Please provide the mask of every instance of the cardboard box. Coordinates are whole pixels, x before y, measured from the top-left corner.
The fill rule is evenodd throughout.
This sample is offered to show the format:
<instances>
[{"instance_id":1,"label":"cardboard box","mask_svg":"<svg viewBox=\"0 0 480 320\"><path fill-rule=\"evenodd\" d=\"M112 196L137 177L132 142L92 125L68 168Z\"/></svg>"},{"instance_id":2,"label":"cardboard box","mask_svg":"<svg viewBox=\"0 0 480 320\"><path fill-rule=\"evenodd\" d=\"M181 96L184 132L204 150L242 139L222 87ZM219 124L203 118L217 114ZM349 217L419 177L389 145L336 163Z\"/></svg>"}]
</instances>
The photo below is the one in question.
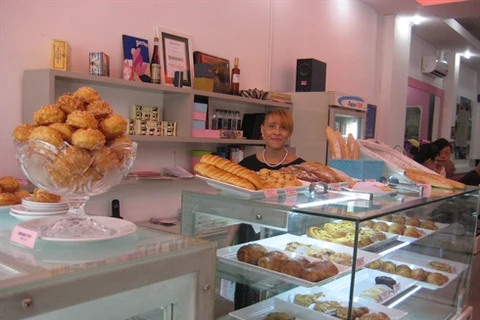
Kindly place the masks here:
<instances>
[{"instance_id":1,"label":"cardboard box","mask_svg":"<svg viewBox=\"0 0 480 320\"><path fill-rule=\"evenodd\" d=\"M54 69L66 71L70 71L71 55L71 50L67 40L52 39L51 48L51 61L50 65L52 69Z\"/></svg>"},{"instance_id":2,"label":"cardboard box","mask_svg":"<svg viewBox=\"0 0 480 320\"><path fill-rule=\"evenodd\" d=\"M158 107L145 106L137 105L132 105L130 108L130 119L139 120L145 120L162 121L162 117L160 113L160 108Z\"/></svg>"},{"instance_id":3,"label":"cardboard box","mask_svg":"<svg viewBox=\"0 0 480 320\"><path fill-rule=\"evenodd\" d=\"M109 66L110 64L110 60L109 56L102 52L90 52L89 54L89 58L90 74L93 75L106 76L110 76L110 70Z\"/></svg>"},{"instance_id":4,"label":"cardboard box","mask_svg":"<svg viewBox=\"0 0 480 320\"><path fill-rule=\"evenodd\" d=\"M196 78L209 78L213 79L214 77L214 72L215 68L212 64L204 63L199 63L194 65L194 74Z\"/></svg>"},{"instance_id":5,"label":"cardboard box","mask_svg":"<svg viewBox=\"0 0 480 320\"><path fill-rule=\"evenodd\" d=\"M193 89L201 90L204 91L208 91L213 92L214 84L214 79L210 78L206 78L204 77L200 78L195 76L193 84Z\"/></svg>"},{"instance_id":6,"label":"cardboard box","mask_svg":"<svg viewBox=\"0 0 480 320\"><path fill-rule=\"evenodd\" d=\"M206 129L206 123L205 121L197 120L192 120L192 129Z\"/></svg>"},{"instance_id":7,"label":"cardboard box","mask_svg":"<svg viewBox=\"0 0 480 320\"><path fill-rule=\"evenodd\" d=\"M161 135L166 136L176 136L177 134L177 124L176 122L168 121L163 121L160 123L160 127Z\"/></svg>"}]
</instances>

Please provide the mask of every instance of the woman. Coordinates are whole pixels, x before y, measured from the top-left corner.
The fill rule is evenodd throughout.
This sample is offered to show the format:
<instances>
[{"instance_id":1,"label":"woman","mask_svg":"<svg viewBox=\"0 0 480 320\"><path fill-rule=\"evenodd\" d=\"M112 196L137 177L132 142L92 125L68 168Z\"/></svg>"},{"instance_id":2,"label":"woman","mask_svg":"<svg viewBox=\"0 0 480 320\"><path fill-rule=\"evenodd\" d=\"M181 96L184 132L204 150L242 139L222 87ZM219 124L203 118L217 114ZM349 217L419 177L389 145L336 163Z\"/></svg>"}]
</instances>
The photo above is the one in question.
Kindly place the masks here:
<instances>
[{"instance_id":1,"label":"woman","mask_svg":"<svg viewBox=\"0 0 480 320\"><path fill-rule=\"evenodd\" d=\"M452 151L452 147L449 141L443 138L440 138L432 143L439 149L439 154L436 159L436 164L435 171L445 177L451 179L456 171L454 163L451 160Z\"/></svg>"},{"instance_id":2,"label":"woman","mask_svg":"<svg viewBox=\"0 0 480 320\"><path fill-rule=\"evenodd\" d=\"M427 144L422 144L418 147L412 146L409 152L413 155L413 159L417 162L434 171L436 166L436 159L439 153L437 146L432 143L425 143Z\"/></svg>"},{"instance_id":3,"label":"woman","mask_svg":"<svg viewBox=\"0 0 480 320\"><path fill-rule=\"evenodd\" d=\"M294 125L292 115L288 112L282 109L273 109L266 113L264 121L261 126L261 130L262 136L265 141L265 148L261 151L245 158L239 164L251 170L258 171L264 168L272 170L277 170L284 167L295 164L299 164L306 161L289 152L285 146L290 139L293 133ZM227 234L227 246L234 242L237 244L258 240L260 239L260 234L256 232L252 226L248 224L242 224L229 227ZM252 288L250 286L237 283L235 293L235 309L243 308L259 301L259 291ZM236 236L236 240L232 239Z\"/></svg>"}]
</instances>

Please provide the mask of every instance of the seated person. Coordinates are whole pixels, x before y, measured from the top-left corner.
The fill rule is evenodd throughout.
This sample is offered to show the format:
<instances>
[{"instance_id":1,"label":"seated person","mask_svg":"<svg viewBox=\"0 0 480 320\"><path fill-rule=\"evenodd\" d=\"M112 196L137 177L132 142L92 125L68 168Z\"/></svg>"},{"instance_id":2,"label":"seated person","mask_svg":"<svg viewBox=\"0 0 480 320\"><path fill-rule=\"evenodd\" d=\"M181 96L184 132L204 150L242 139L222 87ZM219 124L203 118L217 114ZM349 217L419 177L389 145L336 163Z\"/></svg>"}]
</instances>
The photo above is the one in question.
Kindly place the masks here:
<instances>
[{"instance_id":1,"label":"seated person","mask_svg":"<svg viewBox=\"0 0 480 320\"><path fill-rule=\"evenodd\" d=\"M480 162L475 168L475 169L471 171L464 176L458 181L467 185L478 186L480 185Z\"/></svg>"},{"instance_id":2,"label":"seated person","mask_svg":"<svg viewBox=\"0 0 480 320\"><path fill-rule=\"evenodd\" d=\"M416 162L421 164L435 172L436 164L436 159L439 154L438 147L431 143L426 143L422 144L418 147L413 146L410 148L410 152L413 156L413 158Z\"/></svg>"},{"instance_id":3,"label":"seated person","mask_svg":"<svg viewBox=\"0 0 480 320\"><path fill-rule=\"evenodd\" d=\"M439 153L438 157L436 159L436 166L435 171L445 177L451 179L455 172L455 165L451 159L452 151L452 147L449 141L443 138L441 138L433 142L434 145L438 147Z\"/></svg>"}]
</instances>

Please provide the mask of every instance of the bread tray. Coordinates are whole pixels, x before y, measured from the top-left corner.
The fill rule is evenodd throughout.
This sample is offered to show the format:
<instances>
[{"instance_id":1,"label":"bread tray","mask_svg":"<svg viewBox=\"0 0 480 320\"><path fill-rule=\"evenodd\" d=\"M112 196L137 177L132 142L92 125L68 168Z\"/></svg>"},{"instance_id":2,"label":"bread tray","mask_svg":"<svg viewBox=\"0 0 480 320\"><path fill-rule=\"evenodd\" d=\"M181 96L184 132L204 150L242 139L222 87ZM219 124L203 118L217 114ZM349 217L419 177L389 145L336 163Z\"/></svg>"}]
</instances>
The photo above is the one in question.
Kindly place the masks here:
<instances>
[{"instance_id":1,"label":"bread tray","mask_svg":"<svg viewBox=\"0 0 480 320\"><path fill-rule=\"evenodd\" d=\"M420 232L421 236L417 238L405 236L403 235L398 235L398 240L402 242L412 243L428 236L438 230L434 230L424 229L418 227L414 227ZM380 220L374 220L372 221L379 222L383 222L390 226L391 225L394 223L392 222ZM405 226L406 228L411 226Z\"/></svg>"},{"instance_id":2,"label":"bread tray","mask_svg":"<svg viewBox=\"0 0 480 320\"><path fill-rule=\"evenodd\" d=\"M352 268L335 263L334 263L338 270L338 274L324 280L317 282L313 282L278 272L247 263L237 260L237 251L242 247L248 244L254 243L261 244L260 242L255 241L225 248L217 249L217 256L218 260L232 267L230 272L235 272L248 278L255 275L259 275L264 282L269 283L277 283L279 282L288 283L305 287L312 287L329 282L349 272ZM264 246L269 251L279 250L283 252L290 257L293 258L300 256L305 257L302 255L287 251L281 250L272 247ZM319 261L320 260L312 257L306 256L311 262Z\"/></svg>"},{"instance_id":3,"label":"bread tray","mask_svg":"<svg viewBox=\"0 0 480 320\"><path fill-rule=\"evenodd\" d=\"M427 263L434 261L442 262L448 264L452 267L453 274L460 275L463 271L469 267L469 265L460 262L429 256L407 251L397 251L387 258L390 258L403 263L413 263L417 266L423 268L429 268ZM446 275L452 274L452 273L445 272Z\"/></svg>"}]
</instances>

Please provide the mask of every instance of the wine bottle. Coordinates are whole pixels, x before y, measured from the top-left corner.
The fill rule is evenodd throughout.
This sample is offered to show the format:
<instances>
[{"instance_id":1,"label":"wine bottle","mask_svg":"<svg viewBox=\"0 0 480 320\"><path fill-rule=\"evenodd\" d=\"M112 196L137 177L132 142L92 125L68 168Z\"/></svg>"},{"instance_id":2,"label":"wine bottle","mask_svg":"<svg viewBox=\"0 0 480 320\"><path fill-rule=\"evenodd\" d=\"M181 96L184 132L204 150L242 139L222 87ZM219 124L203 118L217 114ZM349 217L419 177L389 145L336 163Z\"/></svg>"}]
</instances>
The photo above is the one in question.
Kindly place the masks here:
<instances>
[{"instance_id":1,"label":"wine bottle","mask_svg":"<svg viewBox=\"0 0 480 320\"><path fill-rule=\"evenodd\" d=\"M234 61L234 68L232 69L231 82L231 89L232 95L239 95L240 78L239 59L240 58L235 58Z\"/></svg>"},{"instance_id":2,"label":"wine bottle","mask_svg":"<svg viewBox=\"0 0 480 320\"><path fill-rule=\"evenodd\" d=\"M154 41L154 45L152 57L150 66L151 80L152 83L160 84L161 82L161 72L160 68L159 49L159 38L155 36Z\"/></svg>"}]
</instances>

